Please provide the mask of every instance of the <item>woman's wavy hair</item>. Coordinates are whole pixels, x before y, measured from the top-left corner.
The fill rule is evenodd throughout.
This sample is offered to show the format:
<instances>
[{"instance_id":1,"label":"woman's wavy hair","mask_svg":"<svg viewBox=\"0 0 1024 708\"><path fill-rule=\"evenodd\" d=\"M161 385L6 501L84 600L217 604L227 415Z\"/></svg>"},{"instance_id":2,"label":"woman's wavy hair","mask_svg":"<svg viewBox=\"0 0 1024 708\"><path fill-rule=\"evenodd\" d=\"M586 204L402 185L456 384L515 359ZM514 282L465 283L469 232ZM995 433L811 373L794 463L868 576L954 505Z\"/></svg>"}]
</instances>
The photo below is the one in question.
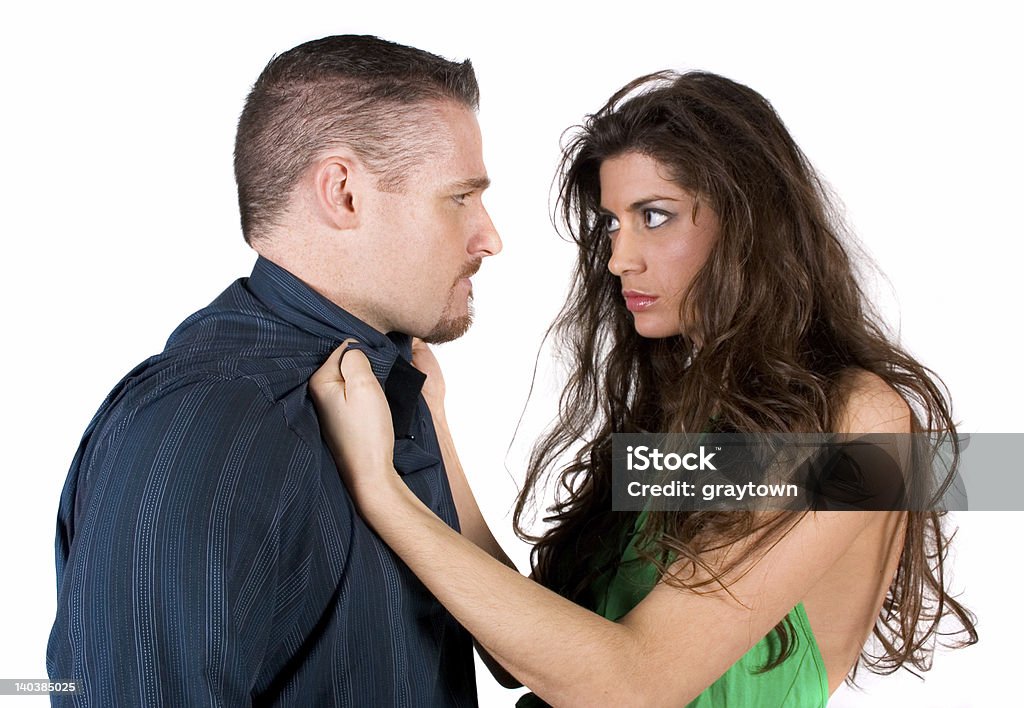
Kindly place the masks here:
<instances>
[{"instance_id":1,"label":"woman's wavy hair","mask_svg":"<svg viewBox=\"0 0 1024 708\"><path fill-rule=\"evenodd\" d=\"M767 100L750 88L714 74L660 72L632 80L573 132L563 151L557 209L579 250L570 296L548 333L571 367L556 422L535 445L513 520L520 536L535 543L531 559L535 576L548 587L584 605L592 605L591 588L600 577L616 567L637 515L611 511L612 433L665 431L832 432L844 404L851 370L872 372L901 394L912 409L912 432L950 433L955 450L955 427L946 389L933 373L891 342L858 283L846 248L843 223L824 185ZM678 185L697 196L697 207L713 209L721 231L685 297L681 312L695 313L685 336L649 340L639 336L621 298L621 283L606 268L612 251L600 215L599 169L604 160L630 152L652 157L665 167ZM881 651L863 650L859 663L880 674L908 665L927 671L943 617L949 615L959 623L957 646L976 643L975 617L946 591L944 562L951 537L944 534L939 511L907 512L899 566L873 630ZM641 553L665 572L670 560L689 560L691 573L666 576L666 581L699 593L774 544L800 517L781 513L767 521L746 512L650 512L641 532ZM526 528L537 498L550 480L557 480L555 499L543 536L532 535ZM700 556L745 538L749 550L724 568L709 569ZM781 649L763 670L779 664L793 650L792 628L785 619L774 629Z\"/></svg>"}]
</instances>

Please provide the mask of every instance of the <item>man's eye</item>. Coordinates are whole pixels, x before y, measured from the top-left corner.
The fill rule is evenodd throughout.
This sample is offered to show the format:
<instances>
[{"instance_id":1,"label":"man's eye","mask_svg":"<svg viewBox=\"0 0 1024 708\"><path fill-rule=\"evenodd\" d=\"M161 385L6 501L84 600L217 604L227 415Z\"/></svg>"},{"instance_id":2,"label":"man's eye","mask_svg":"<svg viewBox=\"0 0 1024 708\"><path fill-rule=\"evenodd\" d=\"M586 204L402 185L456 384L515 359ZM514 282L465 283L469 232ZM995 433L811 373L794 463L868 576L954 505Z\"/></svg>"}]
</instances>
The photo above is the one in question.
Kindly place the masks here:
<instances>
[{"instance_id":1,"label":"man's eye","mask_svg":"<svg viewBox=\"0 0 1024 708\"><path fill-rule=\"evenodd\" d=\"M645 227L650 228L656 228L666 222L671 217L667 214L657 210L649 209L645 209L643 213Z\"/></svg>"},{"instance_id":2,"label":"man's eye","mask_svg":"<svg viewBox=\"0 0 1024 708\"><path fill-rule=\"evenodd\" d=\"M615 216L609 215L604 215L602 218L602 226L605 233L610 234L616 233L619 230L620 226L619 220Z\"/></svg>"},{"instance_id":3,"label":"man's eye","mask_svg":"<svg viewBox=\"0 0 1024 708\"><path fill-rule=\"evenodd\" d=\"M456 203L460 205L464 204L467 199L472 196L473 192L468 192L461 194L453 195L452 198Z\"/></svg>"}]
</instances>

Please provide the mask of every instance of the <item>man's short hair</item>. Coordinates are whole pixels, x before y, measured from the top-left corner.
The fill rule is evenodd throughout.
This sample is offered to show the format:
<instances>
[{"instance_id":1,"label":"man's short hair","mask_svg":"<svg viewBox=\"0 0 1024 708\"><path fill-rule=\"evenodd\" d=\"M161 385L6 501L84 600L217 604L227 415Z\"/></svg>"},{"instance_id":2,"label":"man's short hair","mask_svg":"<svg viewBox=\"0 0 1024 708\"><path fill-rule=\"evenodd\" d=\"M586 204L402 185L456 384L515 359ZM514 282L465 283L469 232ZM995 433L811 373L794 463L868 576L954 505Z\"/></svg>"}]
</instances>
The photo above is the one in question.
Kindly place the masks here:
<instances>
[{"instance_id":1,"label":"man's short hair","mask_svg":"<svg viewBox=\"0 0 1024 708\"><path fill-rule=\"evenodd\" d=\"M430 145L431 130L422 108L428 101L454 101L475 111L478 107L479 89L470 60L457 63L427 52L370 36L340 35L309 41L271 59L253 86L240 116L235 145L234 162L243 234L248 243L266 234L286 207L288 199L302 172L325 150L341 143L351 150L377 178L379 189L400 192L407 170L423 158Z\"/></svg>"}]
</instances>

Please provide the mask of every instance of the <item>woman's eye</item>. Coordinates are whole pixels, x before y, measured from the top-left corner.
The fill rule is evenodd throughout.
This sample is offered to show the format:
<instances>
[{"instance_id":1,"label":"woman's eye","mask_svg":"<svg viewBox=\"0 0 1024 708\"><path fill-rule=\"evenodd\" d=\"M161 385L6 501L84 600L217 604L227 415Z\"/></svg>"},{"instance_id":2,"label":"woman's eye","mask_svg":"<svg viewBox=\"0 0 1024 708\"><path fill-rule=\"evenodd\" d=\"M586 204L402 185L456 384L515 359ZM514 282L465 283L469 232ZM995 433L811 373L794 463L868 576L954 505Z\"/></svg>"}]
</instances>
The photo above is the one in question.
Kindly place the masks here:
<instances>
[{"instance_id":1,"label":"woman's eye","mask_svg":"<svg viewBox=\"0 0 1024 708\"><path fill-rule=\"evenodd\" d=\"M603 225L604 231L608 234L612 234L618 231L620 227L619 219L611 215L603 215Z\"/></svg>"},{"instance_id":2,"label":"woman's eye","mask_svg":"<svg viewBox=\"0 0 1024 708\"><path fill-rule=\"evenodd\" d=\"M657 210L647 209L643 212L645 228L656 228L664 223L669 219L669 215Z\"/></svg>"}]
</instances>

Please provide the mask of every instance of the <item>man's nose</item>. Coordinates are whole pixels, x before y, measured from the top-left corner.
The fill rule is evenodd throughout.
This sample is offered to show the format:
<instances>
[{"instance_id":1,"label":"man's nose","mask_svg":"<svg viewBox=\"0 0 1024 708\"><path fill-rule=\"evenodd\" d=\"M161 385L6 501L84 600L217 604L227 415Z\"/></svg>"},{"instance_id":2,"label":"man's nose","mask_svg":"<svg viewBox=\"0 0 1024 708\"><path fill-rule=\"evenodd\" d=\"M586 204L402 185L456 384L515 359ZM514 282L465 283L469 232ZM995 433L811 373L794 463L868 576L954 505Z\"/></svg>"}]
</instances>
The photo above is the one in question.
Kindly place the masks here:
<instances>
[{"instance_id":1,"label":"man's nose","mask_svg":"<svg viewBox=\"0 0 1024 708\"><path fill-rule=\"evenodd\" d=\"M482 257L497 255L502 249L503 245L500 237L486 209L482 207L481 221L470 245L470 253Z\"/></svg>"}]
</instances>

